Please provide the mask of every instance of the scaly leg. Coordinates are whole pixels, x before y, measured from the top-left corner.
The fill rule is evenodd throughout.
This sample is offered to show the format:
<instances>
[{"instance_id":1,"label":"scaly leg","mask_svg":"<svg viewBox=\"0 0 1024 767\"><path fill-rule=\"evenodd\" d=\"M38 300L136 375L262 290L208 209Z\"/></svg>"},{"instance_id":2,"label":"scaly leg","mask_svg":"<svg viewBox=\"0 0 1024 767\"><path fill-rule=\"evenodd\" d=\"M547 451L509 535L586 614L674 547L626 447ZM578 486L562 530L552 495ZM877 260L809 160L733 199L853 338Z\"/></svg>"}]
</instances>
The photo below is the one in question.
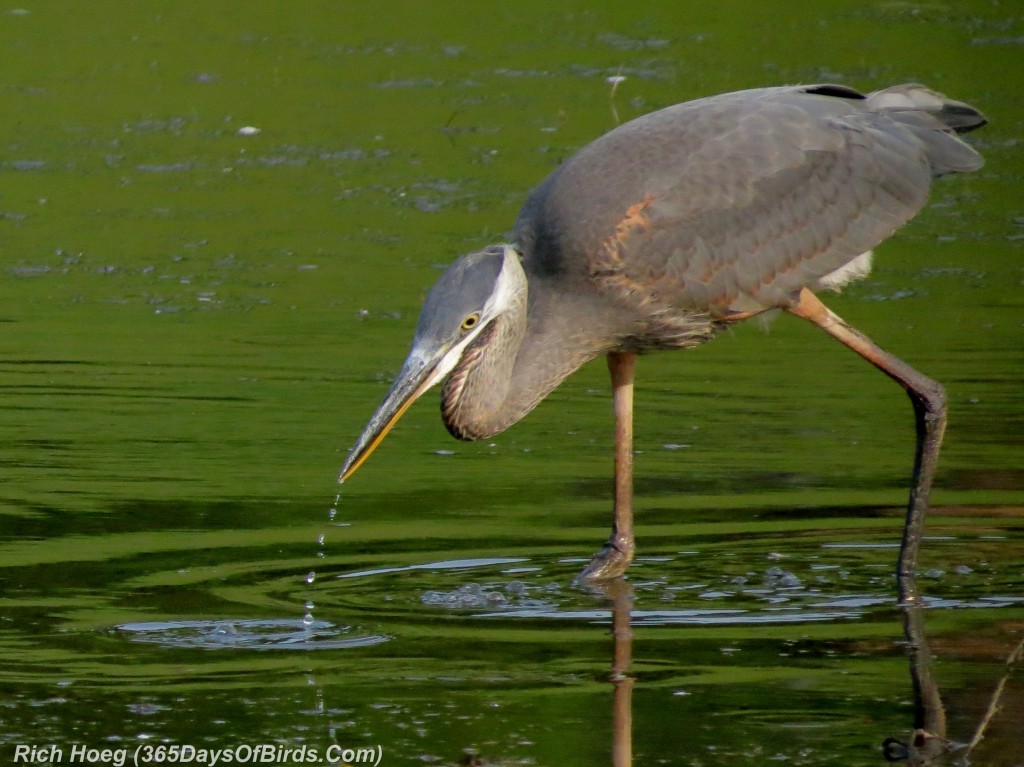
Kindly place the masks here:
<instances>
[{"instance_id":1,"label":"scaly leg","mask_svg":"<svg viewBox=\"0 0 1024 767\"><path fill-rule=\"evenodd\" d=\"M907 392L912 402L916 418L917 444L907 512L898 565L898 583L900 602L909 604L917 601L916 574L917 557L928 506L928 500L946 422L946 397L943 387L877 346L869 338L846 323L831 311L809 290L803 289L796 304L788 308L789 312L814 323L899 383Z\"/></svg>"},{"instance_id":2,"label":"scaly leg","mask_svg":"<svg viewBox=\"0 0 1024 767\"><path fill-rule=\"evenodd\" d=\"M636 359L636 354L613 352L608 354L608 363L612 381L615 422L614 507L613 525L610 539L578 576L579 580L602 580L621 575L628 567L634 556L635 546L633 531L632 491L633 439L633 384Z\"/></svg>"}]
</instances>

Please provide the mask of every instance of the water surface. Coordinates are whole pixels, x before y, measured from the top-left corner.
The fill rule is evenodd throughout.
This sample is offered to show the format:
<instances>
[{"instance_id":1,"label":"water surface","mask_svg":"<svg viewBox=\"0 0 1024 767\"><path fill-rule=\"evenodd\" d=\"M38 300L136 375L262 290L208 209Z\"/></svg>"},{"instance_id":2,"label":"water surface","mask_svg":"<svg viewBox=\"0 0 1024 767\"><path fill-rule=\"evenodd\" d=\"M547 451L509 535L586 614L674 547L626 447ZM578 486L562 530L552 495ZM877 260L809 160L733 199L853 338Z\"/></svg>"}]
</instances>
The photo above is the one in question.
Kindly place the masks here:
<instances>
[{"instance_id":1,"label":"water surface","mask_svg":"<svg viewBox=\"0 0 1024 767\"><path fill-rule=\"evenodd\" d=\"M916 727L950 739L947 764L1022 765L1024 701L1019 655L1024 626L1024 461L1021 150L1024 24L1012 4L968 3L730 3L709 5L492 3L479 10L423 4L261 3L30 5L0 11L4 64L0 82L0 467L0 749L10 760L17 744L132 748L153 745L380 748L381 764L608 764L630 752L637 765L868 765L904 753ZM973 139L988 161L981 173L938 182L930 207L879 251L875 274L828 303L878 342L948 387L952 413L921 558L922 610L897 609L893 570L913 441L911 409L896 387L813 328L782 316L767 329L745 325L694 352L653 355L640 361L637 397L637 510L640 556L624 585L600 594L572 587L572 577L607 534L610 504L610 401L603 362L588 365L508 433L479 444L450 441L431 398L414 408L339 497L333 478L344 455L401 364L425 289L454 256L504 237L526 193L564 157L617 122L690 97L767 84L825 81L867 89L916 80L979 106L993 122Z\"/></svg>"}]
</instances>

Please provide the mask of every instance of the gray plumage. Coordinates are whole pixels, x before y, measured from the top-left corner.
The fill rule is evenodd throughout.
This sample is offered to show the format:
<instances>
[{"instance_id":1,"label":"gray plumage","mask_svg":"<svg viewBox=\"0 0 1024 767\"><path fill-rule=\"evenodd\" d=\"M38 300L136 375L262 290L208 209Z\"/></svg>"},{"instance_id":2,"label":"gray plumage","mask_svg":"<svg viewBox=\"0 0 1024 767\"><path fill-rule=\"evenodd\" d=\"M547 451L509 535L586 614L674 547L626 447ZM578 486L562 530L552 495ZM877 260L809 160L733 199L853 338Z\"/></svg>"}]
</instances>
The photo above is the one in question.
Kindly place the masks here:
<instances>
[{"instance_id":1,"label":"gray plumage","mask_svg":"<svg viewBox=\"0 0 1024 767\"><path fill-rule=\"evenodd\" d=\"M771 309L785 309L820 324L914 392L922 380L895 368L885 353L833 328L812 293L867 274L871 251L915 215L926 202L933 177L979 169L983 159L957 135L985 124L978 110L913 83L864 94L838 84L754 89L691 101L642 116L607 133L566 160L529 196L516 222L512 243L465 255L442 275L427 297L407 364L342 468L342 480L354 473L411 401L442 380L442 417L451 434L463 439L487 438L519 420L580 365L599 355L632 354L658 348L690 348L710 339L722 327Z\"/></svg>"},{"instance_id":2,"label":"gray plumage","mask_svg":"<svg viewBox=\"0 0 1024 767\"><path fill-rule=\"evenodd\" d=\"M901 85L864 96L846 87L828 85L749 90L680 104L634 120L595 140L560 167L532 194L521 212L513 241L522 249L527 272L573 280L633 303L639 298L669 311L706 312L715 317L784 306L801 287L814 287L817 281L885 240L923 207L933 176L979 169L982 158L955 135L984 123L977 111L918 85Z\"/></svg>"},{"instance_id":3,"label":"gray plumage","mask_svg":"<svg viewBox=\"0 0 1024 767\"><path fill-rule=\"evenodd\" d=\"M493 408L495 381L455 369L470 382L458 390L463 397L488 395L486 407L453 406L450 386L444 395L445 424L455 437L485 439L518 420L581 364L613 349L687 348L709 339L730 317L787 306L802 287L818 288L821 280L885 240L924 206L933 176L980 168L981 156L958 138L955 131L977 127L983 120L976 111L917 85L901 85L864 96L840 85L757 89L687 102L638 118L601 137L570 158L531 194L517 220L513 244L520 251L529 286L530 309L508 399ZM440 301L427 302L424 316L441 314ZM479 350L470 361L487 362L492 355ZM460 292L446 285L437 292L446 298Z\"/></svg>"}]
</instances>

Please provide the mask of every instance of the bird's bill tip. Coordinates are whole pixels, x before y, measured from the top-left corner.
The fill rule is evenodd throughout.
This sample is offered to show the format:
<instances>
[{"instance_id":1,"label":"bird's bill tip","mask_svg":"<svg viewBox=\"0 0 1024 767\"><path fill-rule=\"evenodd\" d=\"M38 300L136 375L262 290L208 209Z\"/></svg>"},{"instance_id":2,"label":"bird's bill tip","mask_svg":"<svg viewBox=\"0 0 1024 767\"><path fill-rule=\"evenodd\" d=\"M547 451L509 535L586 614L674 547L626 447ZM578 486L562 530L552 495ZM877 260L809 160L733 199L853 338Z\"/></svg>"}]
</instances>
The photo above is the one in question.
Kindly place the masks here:
<instances>
[{"instance_id":1,"label":"bird's bill tip","mask_svg":"<svg viewBox=\"0 0 1024 767\"><path fill-rule=\"evenodd\" d=\"M351 451L348 457L340 468L337 480L338 484L342 484L355 473L368 458L375 448L368 448L357 453L355 450Z\"/></svg>"},{"instance_id":2,"label":"bird's bill tip","mask_svg":"<svg viewBox=\"0 0 1024 767\"><path fill-rule=\"evenodd\" d=\"M378 447L386 435L413 403L428 389L436 383L438 377L433 374L436 364L430 364L418 356L411 355L383 401L373 415L343 464L339 472L338 483L343 483L355 473Z\"/></svg>"},{"instance_id":3,"label":"bird's bill tip","mask_svg":"<svg viewBox=\"0 0 1024 767\"><path fill-rule=\"evenodd\" d=\"M357 471L376 449L390 430L422 392L416 389L393 404L389 403L390 397L385 401L374 415L339 471L338 483L343 483Z\"/></svg>"}]
</instances>

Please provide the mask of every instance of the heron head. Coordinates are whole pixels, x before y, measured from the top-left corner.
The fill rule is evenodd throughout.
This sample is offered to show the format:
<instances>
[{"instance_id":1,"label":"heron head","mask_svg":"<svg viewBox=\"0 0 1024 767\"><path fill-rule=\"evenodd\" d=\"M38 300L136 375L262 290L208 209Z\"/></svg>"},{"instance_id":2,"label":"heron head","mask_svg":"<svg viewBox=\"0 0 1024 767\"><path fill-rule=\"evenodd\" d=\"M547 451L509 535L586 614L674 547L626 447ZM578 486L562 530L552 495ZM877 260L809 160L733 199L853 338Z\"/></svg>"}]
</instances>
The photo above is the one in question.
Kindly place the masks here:
<instances>
[{"instance_id":1,"label":"heron head","mask_svg":"<svg viewBox=\"0 0 1024 767\"><path fill-rule=\"evenodd\" d=\"M399 374L352 449L340 470L339 482L343 482L361 466L411 404L430 388L441 381L456 367L469 346L490 324L508 308L525 282L517 251L510 245L498 245L465 255L448 267L431 289L422 308L411 349Z\"/></svg>"}]
</instances>

